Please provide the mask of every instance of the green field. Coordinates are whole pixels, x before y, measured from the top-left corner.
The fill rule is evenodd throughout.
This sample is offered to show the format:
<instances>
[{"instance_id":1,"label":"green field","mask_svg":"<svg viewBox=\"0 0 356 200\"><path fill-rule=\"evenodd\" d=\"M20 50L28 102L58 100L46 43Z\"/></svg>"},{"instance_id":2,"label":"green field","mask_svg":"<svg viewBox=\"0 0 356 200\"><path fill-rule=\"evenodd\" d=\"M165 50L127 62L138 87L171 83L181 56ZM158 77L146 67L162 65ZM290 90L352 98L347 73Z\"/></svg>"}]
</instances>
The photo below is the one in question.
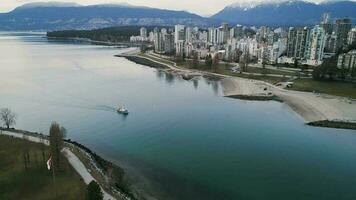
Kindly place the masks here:
<instances>
[{"instance_id":1,"label":"green field","mask_svg":"<svg viewBox=\"0 0 356 200\"><path fill-rule=\"evenodd\" d=\"M294 83L293 87L289 89L293 90L311 92L323 93L333 95L345 97L348 97L356 99L356 83L345 82L335 81L317 81L310 79L298 79L293 81Z\"/></svg>"},{"instance_id":2,"label":"green field","mask_svg":"<svg viewBox=\"0 0 356 200\"><path fill-rule=\"evenodd\" d=\"M45 162L48 156L48 147L45 147L40 144L33 143L20 139L16 139L8 136L0 135L0 199L22 199L31 200L72 199L79 200L84 199L86 186L79 176L69 164L65 158L64 160L63 169L56 173L56 180L55 184L53 183L52 174L51 172L47 170ZM25 170L24 152L29 152L30 162ZM45 157L42 156L42 149L44 149Z\"/></svg>"}]
</instances>

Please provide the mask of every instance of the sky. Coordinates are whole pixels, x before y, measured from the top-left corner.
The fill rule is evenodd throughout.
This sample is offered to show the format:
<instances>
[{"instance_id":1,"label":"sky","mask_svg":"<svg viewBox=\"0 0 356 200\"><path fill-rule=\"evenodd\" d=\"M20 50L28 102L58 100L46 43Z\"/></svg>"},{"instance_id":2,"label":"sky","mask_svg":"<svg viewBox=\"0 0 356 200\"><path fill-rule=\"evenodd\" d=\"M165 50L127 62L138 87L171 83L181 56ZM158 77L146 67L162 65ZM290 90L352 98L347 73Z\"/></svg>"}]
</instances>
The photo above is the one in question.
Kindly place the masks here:
<instances>
[{"instance_id":1,"label":"sky","mask_svg":"<svg viewBox=\"0 0 356 200\"><path fill-rule=\"evenodd\" d=\"M195 13L204 16L208 16L216 13L221 10L226 6L240 1L246 2L251 1L263 1L261 0L128 0L124 1L120 0L53 0L59 2L74 2L79 4L86 5L105 3L120 3L124 2L128 3L132 5L141 6L147 6L157 8L169 9L176 10L183 10ZM8 12L21 5L27 3L43 1L47 2L51 0L0 0L0 12ZM321 0L308 0L311 1L317 2Z\"/></svg>"}]
</instances>

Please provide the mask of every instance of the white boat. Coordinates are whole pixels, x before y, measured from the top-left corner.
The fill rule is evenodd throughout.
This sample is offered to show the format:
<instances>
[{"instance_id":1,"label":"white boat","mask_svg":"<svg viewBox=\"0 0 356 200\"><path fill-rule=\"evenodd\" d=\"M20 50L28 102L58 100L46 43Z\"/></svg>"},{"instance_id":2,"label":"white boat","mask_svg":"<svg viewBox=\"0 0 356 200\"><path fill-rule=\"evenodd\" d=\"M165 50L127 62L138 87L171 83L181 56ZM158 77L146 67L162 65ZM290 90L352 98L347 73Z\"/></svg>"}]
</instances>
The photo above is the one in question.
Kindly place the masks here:
<instances>
[{"instance_id":1,"label":"white boat","mask_svg":"<svg viewBox=\"0 0 356 200\"><path fill-rule=\"evenodd\" d=\"M121 114L128 115L129 113L128 109L124 108L126 107L120 106L117 110L117 112Z\"/></svg>"}]
</instances>

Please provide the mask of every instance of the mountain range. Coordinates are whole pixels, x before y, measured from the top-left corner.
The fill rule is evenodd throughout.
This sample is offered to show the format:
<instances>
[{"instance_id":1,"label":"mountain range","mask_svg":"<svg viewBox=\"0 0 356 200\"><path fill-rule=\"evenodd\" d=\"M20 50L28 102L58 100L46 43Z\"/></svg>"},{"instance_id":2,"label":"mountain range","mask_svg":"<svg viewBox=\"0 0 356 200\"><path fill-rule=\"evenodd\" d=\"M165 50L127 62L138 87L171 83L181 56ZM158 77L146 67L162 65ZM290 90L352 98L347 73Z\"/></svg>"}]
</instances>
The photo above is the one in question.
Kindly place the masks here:
<instances>
[{"instance_id":1,"label":"mountain range","mask_svg":"<svg viewBox=\"0 0 356 200\"><path fill-rule=\"evenodd\" d=\"M267 1L269 0L252 3L244 1L240 1L236 3L228 6L210 18L223 20L232 23L236 23L250 25L288 26L312 25L319 22L322 14L327 12L330 13L333 18L342 18L346 17L351 18L356 23L356 2L352 1L331 1L319 3L320 4L304 1L295 1L273 0Z\"/></svg>"},{"instance_id":2,"label":"mountain range","mask_svg":"<svg viewBox=\"0 0 356 200\"><path fill-rule=\"evenodd\" d=\"M177 24L183 24L204 27L217 25L224 21L232 24L280 26L295 26L312 25L318 23L321 15L325 12L329 12L333 18L338 18L349 17L356 23L356 2L352 1L331 1L318 4L299 0L269 0L265 1L259 0L252 1L248 0L241 0L236 3L228 6L211 17L204 17L185 11L177 11L124 4L104 4L88 6L84 6L73 3L58 3L54 2L46 3L32 3L21 6L8 13L0 13L0 30L52 30L75 29L93 29L113 26L134 25L157 26L155 25L166 26Z\"/></svg>"},{"instance_id":3,"label":"mountain range","mask_svg":"<svg viewBox=\"0 0 356 200\"><path fill-rule=\"evenodd\" d=\"M65 3L55 3L33 3L23 5L8 13L4 13L0 14L0 30L48 30L71 29L93 29L113 26L132 25L158 25L163 26L177 24L187 24L197 26L207 26L220 20L214 20L184 11L176 11L138 6L134 6L127 4L104 4L88 6L82 6L77 4Z\"/></svg>"}]
</instances>

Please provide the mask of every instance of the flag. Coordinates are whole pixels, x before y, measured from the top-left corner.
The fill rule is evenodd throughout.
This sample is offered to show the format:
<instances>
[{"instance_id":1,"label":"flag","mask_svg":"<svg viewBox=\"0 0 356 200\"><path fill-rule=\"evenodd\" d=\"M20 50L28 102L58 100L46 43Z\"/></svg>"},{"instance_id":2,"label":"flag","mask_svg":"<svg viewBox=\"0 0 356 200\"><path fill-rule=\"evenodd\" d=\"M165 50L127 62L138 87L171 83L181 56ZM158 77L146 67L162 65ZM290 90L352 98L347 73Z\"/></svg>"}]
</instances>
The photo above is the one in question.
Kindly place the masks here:
<instances>
[{"instance_id":1,"label":"flag","mask_svg":"<svg viewBox=\"0 0 356 200\"><path fill-rule=\"evenodd\" d=\"M51 170L52 161L52 157L50 154L48 161L47 162L47 166L48 170Z\"/></svg>"}]
</instances>

